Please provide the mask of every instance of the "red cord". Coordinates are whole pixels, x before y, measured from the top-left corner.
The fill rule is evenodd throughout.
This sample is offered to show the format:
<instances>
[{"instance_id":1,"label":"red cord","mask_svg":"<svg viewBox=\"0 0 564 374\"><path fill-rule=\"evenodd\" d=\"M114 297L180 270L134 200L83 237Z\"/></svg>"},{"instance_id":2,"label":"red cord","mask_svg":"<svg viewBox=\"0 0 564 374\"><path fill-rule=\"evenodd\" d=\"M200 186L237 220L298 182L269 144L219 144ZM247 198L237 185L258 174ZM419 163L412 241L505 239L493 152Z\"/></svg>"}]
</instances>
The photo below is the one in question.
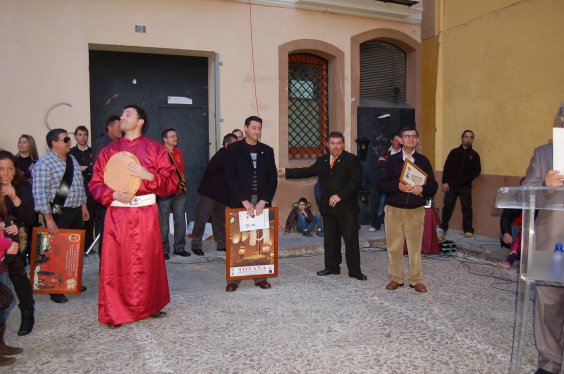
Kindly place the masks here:
<instances>
[{"instance_id":1,"label":"red cord","mask_svg":"<svg viewBox=\"0 0 564 374\"><path fill-rule=\"evenodd\" d=\"M254 50L253 37L252 16L252 7L251 0L249 0L249 12L250 34L251 49L252 63L252 69L253 77L254 91L256 108L257 116L261 117L260 116L259 111L258 100L257 91L256 80L255 67Z\"/></svg>"}]
</instances>

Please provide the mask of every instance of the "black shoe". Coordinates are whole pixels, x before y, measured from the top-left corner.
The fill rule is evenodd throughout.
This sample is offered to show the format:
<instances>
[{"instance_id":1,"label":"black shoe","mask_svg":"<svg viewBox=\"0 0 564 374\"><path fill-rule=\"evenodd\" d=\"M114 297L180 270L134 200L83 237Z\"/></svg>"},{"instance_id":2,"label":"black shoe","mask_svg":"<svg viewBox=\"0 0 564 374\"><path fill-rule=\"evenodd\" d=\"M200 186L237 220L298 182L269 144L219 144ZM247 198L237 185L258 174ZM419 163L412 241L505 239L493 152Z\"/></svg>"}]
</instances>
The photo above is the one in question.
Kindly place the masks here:
<instances>
[{"instance_id":1,"label":"black shoe","mask_svg":"<svg viewBox=\"0 0 564 374\"><path fill-rule=\"evenodd\" d=\"M87 289L87 287L85 286L81 286L80 293L81 291L81 293L86 291Z\"/></svg>"},{"instance_id":2,"label":"black shoe","mask_svg":"<svg viewBox=\"0 0 564 374\"><path fill-rule=\"evenodd\" d=\"M362 272L358 272L355 274L350 274L349 272L349 277L354 278L356 278L358 280L367 280L367 278Z\"/></svg>"},{"instance_id":3,"label":"black shoe","mask_svg":"<svg viewBox=\"0 0 564 374\"><path fill-rule=\"evenodd\" d=\"M318 229L316 233L318 235L316 236L323 237L324 237L324 234L322 229Z\"/></svg>"},{"instance_id":4,"label":"black shoe","mask_svg":"<svg viewBox=\"0 0 564 374\"><path fill-rule=\"evenodd\" d=\"M318 270L317 275L320 276L324 276L334 274L340 274L340 269L333 270L327 269L323 269L325 270L319 271Z\"/></svg>"},{"instance_id":5,"label":"black shoe","mask_svg":"<svg viewBox=\"0 0 564 374\"><path fill-rule=\"evenodd\" d=\"M170 260L170 255L169 254L165 254L164 257L165 261Z\"/></svg>"},{"instance_id":6,"label":"black shoe","mask_svg":"<svg viewBox=\"0 0 564 374\"><path fill-rule=\"evenodd\" d=\"M192 249L192 252L196 255L201 256L205 255L205 254L202 249Z\"/></svg>"},{"instance_id":7,"label":"black shoe","mask_svg":"<svg viewBox=\"0 0 564 374\"><path fill-rule=\"evenodd\" d=\"M151 318L162 318L167 316L167 313L163 311L161 311L151 316Z\"/></svg>"},{"instance_id":8,"label":"black shoe","mask_svg":"<svg viewBox=\"0 0 564 374\"><path fill-rule=\"evenodd\" d=\"M312 233L310 231L306 230L305 229L302 233L303 236L308 237L313 237Z\"/></svg>"},{"instance_id":9,"label":"black shoe","mask_svg":"<svg viewBox=\"0 0 564 374\"><path fill-rule=\"evenodd\" d=\"M34 319L34 310L28 310L26 311L22 311L21 314L21 324L18 332L18 336L23 336L28 334L32 331L34 324L35 320Z\"/></svg>"},{"instance_id":10,"label":"black shoe","mask_svg":"<svg viewBox=\"0 0 564 374\"><path fill-rule=\"evenodd\" d=\"M174 255L178 255L183 257L187 257L191 256L191 253L184 250L180 251L174 251L173 253Z\"/></svg>"},{"instance_id":11,"label":"black shoe","mask_svg":"<svg viewBox=\"0 0 564 374\"><path fill-rule=\"evenodd\" d=\"M538 368L536 372L535 370L535 374L552 374L552 373L541 368Z\"/></svg>"},{"instance_id":12,"label":"black shoe","mask_svg":"<svg viewBox=\"0 0 564 374\"><path fill-rule=\"evenodd\" d=\"M50 297L53 302L58 303L64 303L68 302L68 300L64 294L51 294Z\"/></svg>"}]
</instances>

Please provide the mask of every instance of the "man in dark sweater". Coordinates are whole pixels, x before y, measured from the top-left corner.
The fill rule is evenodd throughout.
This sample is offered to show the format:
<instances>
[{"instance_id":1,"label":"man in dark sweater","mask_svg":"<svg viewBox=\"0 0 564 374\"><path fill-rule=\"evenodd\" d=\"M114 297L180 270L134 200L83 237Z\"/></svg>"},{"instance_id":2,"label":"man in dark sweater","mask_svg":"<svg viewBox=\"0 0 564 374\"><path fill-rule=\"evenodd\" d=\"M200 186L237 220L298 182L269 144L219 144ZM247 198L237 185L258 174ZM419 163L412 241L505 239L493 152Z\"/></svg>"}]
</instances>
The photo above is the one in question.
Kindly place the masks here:
<instances>
[{"instance_id":1,"label":"man in dark sweater","mask_svg":"<svg viewBox=\"0 0 564 374\"><path fill-rule=\"evenodd\" d=\"M344 150L344 137L342 133L335 131L329 134L327 144L328 154L318 157L313 165L303 168L281 168L278 173L280 177L286 176L287 179L297 179L318 176L321 192L321 204L319 208L323 219L324 239L325 269L316 273L320 276L324 276L332 274L340 274L340 265L342 261L341 248L341 235L345 242L345 254L349 277L365 281L367 277L361 272L358 233L359 226L358 219L359 208L358 203L358 194L362 178L362 171L360 161L358 157Z\"/></svg>"},{"instance_id":2,"label":"man in dark sweater","mask_svg":"<svg viewBox=\"0 0 564 374\"><path fill-rule=\"evenodd\" d=\"M202 240L206 223L212 217L212 228L218 251L225 251L225 209L229 201L229 191L225 179L225 159L228 146L238 140L234 134L230 133L223 137L222 147L218 151L210 160L202 178L198 191L198 201L196 211L196 215L192 232L192 237L191 248L193 253L200 256L204 255L202 248Z\"/></svg>"},{"instance_id":3,"label":"man in dark sweater","mask_svg":"<svg viewBox=\"0 0 564 374\"><path fill-rule=\"evenodd\" d=\"M474 232L472 224L472 206L471 185L473 180L480 175L481 171L480 157L477 152L472 149L472 145L474 138L474 133L470 130L466 130L462 133L460 146L451 150L445 162L442 179L444 196L444 201L442 213L442 221L440 228L445 234L448 229L448 223L451 217L458 197L460 198L463 218L463 227L466 237L472 237Z\"/></svg>"},{"instance_id":4,"label":"man in dark sweater","mask_svg":"<svg viewBox=\"0 0 564 374\"><path fill-rule=\"evenodd\" d=\"M415 150L419 140L417 130L411 126L401 129L400 135L403 146L402 151L391 156L387 160L383 176L379 182L379 191L386 194L385 219L386 242L389 256L388 274L391 280L385 288L389 290L395 290L404 285L403 264L403 252L404 242L407 243L409 262L408 280L410 287L423 294L428 291L424 284L421 260L421 248L424 225L424 206L427 199L433 197L438 189L438 185L434 178L432 166L427 158ZM401 178L404 164L408 159L427 175L426 180L422 185L405 183Z\"/></svg>"},{"instance_id":5,"label":"man in dark sweater","mask_svg":"<svg viewBox=\"0 0 564 374\"><path fill-rule=\"evenodd\" d=\"M70 154L74 156L80 165L82 172L87 199L87 208L90 216L89 220L84 222L84 227L86 232L85 239L85 250L87 250L91 245L94 239L94 225L96 217L95 216L96 211L95 206L95 202L92 197L88 188L88 184L92 177L92 169L93 165L92 156L92 149L88 145L89 130L84 126L80 125L74 130L74 136L77 143L76 145L70 149Z\"/></svg>"}]
</instances>

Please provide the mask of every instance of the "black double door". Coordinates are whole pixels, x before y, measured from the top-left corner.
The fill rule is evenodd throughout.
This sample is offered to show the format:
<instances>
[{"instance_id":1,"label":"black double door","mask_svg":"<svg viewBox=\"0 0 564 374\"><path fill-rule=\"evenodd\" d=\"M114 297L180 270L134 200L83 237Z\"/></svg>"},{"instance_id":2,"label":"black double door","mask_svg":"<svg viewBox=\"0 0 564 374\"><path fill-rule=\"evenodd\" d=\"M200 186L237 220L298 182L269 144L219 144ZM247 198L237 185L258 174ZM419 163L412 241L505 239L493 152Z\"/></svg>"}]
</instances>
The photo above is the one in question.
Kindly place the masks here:
<instances>
[{"instance_id":1,"label":"black double door","mask_svg":"<svg viewBox=\"0 0 564 374\"><path fill-rule=\"evenodd\" d=\"M179 137L178 146L183 155L185 166L185 173L188 184L188 194L186 210L188 221L193 220L196 206L196 192L209 158L208 81L208 58L170 55L98 51L90 51L90 79L91 139L92 143L105 132L105 121L111 115L121 115L122 107L128 104L137 104L146 110L148 118L145 135L160 142L160 134L165 129L174 127Z\"/></svg>"}]
</instances>

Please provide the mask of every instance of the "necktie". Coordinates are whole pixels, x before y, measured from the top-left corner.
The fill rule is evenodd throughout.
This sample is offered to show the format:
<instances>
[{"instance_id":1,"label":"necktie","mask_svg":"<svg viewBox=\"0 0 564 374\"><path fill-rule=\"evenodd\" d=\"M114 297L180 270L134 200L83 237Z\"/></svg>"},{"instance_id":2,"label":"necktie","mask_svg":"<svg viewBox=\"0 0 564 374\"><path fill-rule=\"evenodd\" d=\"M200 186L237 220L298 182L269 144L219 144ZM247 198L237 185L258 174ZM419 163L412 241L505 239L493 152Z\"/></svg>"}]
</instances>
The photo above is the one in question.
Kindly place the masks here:
<instances>
[{"instance_id":1,"label":"necktie","mask_svg":"<svg viewBox=\"0 0 564 374\"><path fill-rule=\"evenodd\" d=\"M333 158L330 164L330 169L332 169L337 159L337 157L333 157Z\"/></svg>"}]
</instances>

